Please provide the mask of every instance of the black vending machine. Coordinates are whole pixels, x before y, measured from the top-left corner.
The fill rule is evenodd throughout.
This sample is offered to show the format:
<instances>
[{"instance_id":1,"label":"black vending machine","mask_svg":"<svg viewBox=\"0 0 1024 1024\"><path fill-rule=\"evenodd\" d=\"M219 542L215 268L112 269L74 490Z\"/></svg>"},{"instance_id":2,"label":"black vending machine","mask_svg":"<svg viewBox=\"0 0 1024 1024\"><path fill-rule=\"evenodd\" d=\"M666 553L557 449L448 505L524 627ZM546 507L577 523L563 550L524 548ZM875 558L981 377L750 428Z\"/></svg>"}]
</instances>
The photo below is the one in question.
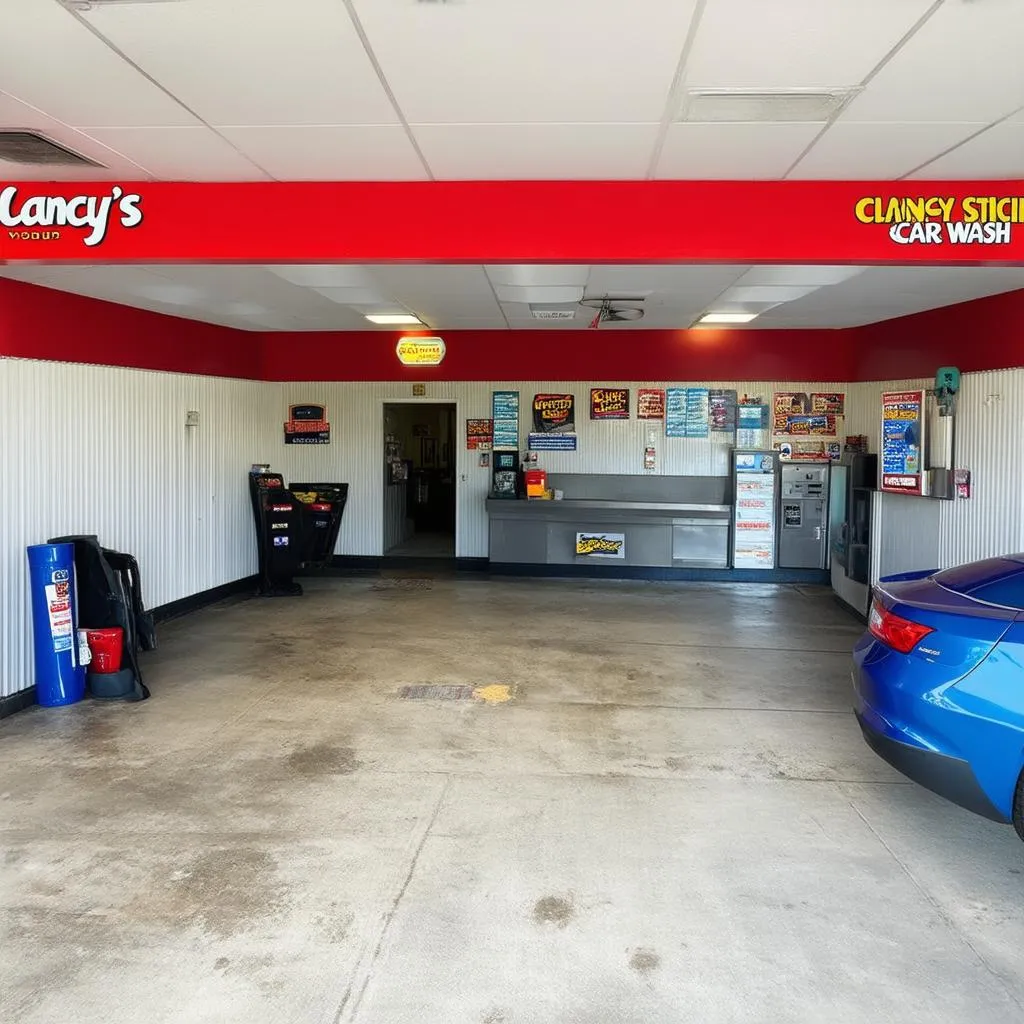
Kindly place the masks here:
<instances>
[{"instance_id":1,"label":"black vending machine","mask_svg":"<svg viewBox=\"0 0 1024 1024\"><path fill-rule=\"evenodd\" d=\"M294 581L295 574L303 567L322 567L329 564L337 538L348 491L348 483L303 483L287 488L282 475L261 466L250 471L249 482L258 549L259 593L263 596L296 596L302 594L302 586Z\"/></svg>"}]
</instances>

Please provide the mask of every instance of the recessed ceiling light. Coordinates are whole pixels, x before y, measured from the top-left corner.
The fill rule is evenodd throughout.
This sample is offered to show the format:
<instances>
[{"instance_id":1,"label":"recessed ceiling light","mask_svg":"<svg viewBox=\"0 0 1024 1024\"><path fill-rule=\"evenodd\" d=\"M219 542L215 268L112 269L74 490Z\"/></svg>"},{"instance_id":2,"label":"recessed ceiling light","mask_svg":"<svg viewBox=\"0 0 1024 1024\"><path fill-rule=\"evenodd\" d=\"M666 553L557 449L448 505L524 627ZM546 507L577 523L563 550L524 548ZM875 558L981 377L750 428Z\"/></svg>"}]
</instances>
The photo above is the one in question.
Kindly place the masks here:
<instances>
[{"instance_id":1,"label":"recessed ceiling light","mask_svg":"<svg viewBox=\"0 0 1024 1024\"><path fill-rule=\"evenodd\" d=\"M425 326L419 318L411 314L365 314L365 319L377 325L384 325L401 326L416 325Z\"/></svg>"},{"instance_id":2,"label":"recessed ceiling light","mask_svg":"<svg viewBox=\"0 0 1024 1024\"><path fill-rule=\"evenodd\" d=\"M738 324L749 323L757 317L759 313L749 312L711 312L706 314L698 320L698 324Z\"/></svg>"}]
</instances>

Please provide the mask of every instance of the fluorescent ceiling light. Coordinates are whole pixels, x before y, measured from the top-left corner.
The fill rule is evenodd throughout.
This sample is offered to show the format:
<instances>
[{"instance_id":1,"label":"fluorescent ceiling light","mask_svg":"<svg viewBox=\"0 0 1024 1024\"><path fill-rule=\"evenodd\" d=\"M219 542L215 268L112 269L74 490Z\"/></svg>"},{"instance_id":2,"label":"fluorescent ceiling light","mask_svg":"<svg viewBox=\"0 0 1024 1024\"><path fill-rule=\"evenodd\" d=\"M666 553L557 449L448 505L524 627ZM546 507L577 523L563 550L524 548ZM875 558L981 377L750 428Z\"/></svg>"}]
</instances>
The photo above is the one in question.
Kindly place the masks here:
<instances>
[{"instance_id":1,"label":"fluorescent ceiling light","mask_svg":"<svg viewBox=\"0 0 1024 1024\"><path fill-rule=\"evenodd\" d=\"M397 326L416 325L425 326L421 320L416 316L411 314L365 314L365 319L377 325L388 325Z\"/></svg>"},{"instance_id":2,"label":"fluorescent ceiling light","mask_svg":"<svg viewBox=\"0 0 1024 1024\"><path fill-rule=\"evenodd\" d=\"M685 99L681 121L693 123L765 123L826 122L838 112L856 90L845 89L825 90L799 90L763 91L723 89L698 89L690 92Z\"/></svg>"},{"instance_id":3,"label":"fluorescent ceiling light","mask_svg":"<svg viewBox=\"0 0 1024 1024\"><path fill-rule=\"evenodd\" d=\"M698 321L698 324L739 324L748 323L755 319L759 314L755 312L710 312L701 317Z\"/></svg>"}]
</instances>

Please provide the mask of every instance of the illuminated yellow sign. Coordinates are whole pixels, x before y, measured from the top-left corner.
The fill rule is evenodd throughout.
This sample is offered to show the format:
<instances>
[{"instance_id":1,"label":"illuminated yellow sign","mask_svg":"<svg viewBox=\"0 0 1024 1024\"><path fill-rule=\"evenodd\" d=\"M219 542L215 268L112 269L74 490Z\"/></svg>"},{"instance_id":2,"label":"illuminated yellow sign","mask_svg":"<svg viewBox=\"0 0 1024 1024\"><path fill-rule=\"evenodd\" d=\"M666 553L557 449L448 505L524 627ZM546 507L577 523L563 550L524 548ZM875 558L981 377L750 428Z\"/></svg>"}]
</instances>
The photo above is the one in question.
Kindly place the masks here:
<instances>
[{"instance_id":1,"label":"illuminated yellow sign","mask_svg":"<svg viewBox=\"0 0 1024 1024\"><path fill-rule=\"evenodd\" d=\"M408 366L438 366L443 360L446 353L445 343L441 337L409 337L401 339L398 343L396 351L401 364Z\"/></svg>"},{"instance_id":2,"label":"illuminated yellow sign","mask_svg":"<svg viewBox=\"0 0 1024 1024\"><path fill-rule=\"evenodd\" d=\"M625 536L621 534L599 534L577 533L576 544L576 555L618 558L624 558L625 552Z\"/></svg>"}]
</instances>

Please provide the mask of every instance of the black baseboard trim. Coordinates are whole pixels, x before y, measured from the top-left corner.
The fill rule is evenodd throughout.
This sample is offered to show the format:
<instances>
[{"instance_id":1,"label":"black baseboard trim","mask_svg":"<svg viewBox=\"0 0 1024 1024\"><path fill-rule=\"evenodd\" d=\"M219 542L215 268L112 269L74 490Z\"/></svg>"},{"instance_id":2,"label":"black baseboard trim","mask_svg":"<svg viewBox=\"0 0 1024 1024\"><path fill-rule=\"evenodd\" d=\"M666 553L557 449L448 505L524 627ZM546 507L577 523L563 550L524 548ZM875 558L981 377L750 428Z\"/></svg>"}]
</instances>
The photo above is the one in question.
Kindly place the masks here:
<instances>
[{"instance_id":1,"label":"black baseboard trim","mask_svg":"<svg viewBox=\"0 0 1024 1024\"><path fill-rule=\"evenodd\" d=\"M488 570L492 575L552 578L578 578L707 582L826 585L831 581L826 570L808 569L778 569L768 570L596 565L581 564L488 563Z\"/></svg>"},{"instance_id":2,"label":"black baseboard trim","mask_svg":"<svg viewBox=\"0 0 1024 1024\"><path fill-rule=\"evenodd\" d=\"M255 595L258 584L258 577L253 575L218 586L154 608L150 610L156 624L160 624L211 605L230 597L242 595Z\"/></svg>"},{"instance_id":3,"label":"black baseboard trim","mask_svg":"<svg viewBox=\"0 0 1024 1024\"><path fill-rule=\"evenodd\" d=\"M487 558L460 557L454 558L439 558L404 556L361 556L335 555L329 567L302 572L303 576L327 576L378 575L384 571L432 571L440 574L453 573L487 573L490 564Z\"/></svg>"},{"instance_id":4,"label":"black baseboard trim","mask_svg":"<svg viewBox=\"0 0 1024 1024\"><path fill-rule=\"evenodd\" d=\"M0 698L0 720L37 703L35 685L7 696Z\"/></svg>"}]
</instances>

